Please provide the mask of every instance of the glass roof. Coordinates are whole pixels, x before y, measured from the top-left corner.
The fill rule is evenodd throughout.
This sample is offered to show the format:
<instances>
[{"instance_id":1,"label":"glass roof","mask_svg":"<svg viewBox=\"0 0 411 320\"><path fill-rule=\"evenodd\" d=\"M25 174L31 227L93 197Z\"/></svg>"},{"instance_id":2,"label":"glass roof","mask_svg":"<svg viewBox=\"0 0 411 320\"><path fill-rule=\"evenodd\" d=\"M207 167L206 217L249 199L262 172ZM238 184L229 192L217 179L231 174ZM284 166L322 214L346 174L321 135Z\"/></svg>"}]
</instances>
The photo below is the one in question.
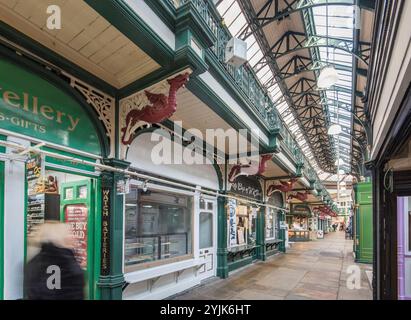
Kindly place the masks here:
<instances>
[{"instance_id":1,"label":"glass roof","mask_svg":"<svg viewBox=\"0 0 411 320\"><path fill-rule=\"evenodd\" d=\"M330 124L339 123L343 128L343 135L332 137L335 146L339 146L340 156L344 163L340 169L350 172L351 127L352 121L351 111L352 95L352 70L353 60L352 55L342 50L329 47L319 47L316 55L321 61L335 64L339 77L339 82L333 87L323 92L323 103L328 111ZM278 102L276 106L284 121L312 166L317 172L321 180L336 180L336 175L327 173L321 170L297 122L279 86L274 77L270 67L266 65L256 73L262 85L266 87L274 102ZM352 6L345 7L329 5L327 6L316 6L309 10L314 22L314 30L317 35L324 36L352 41L354 33L353 28L354 15ZM217 9L223 18L226 25L233 36L238 37L247 26L247 21L236 0L217 1ZM250 66L254 67L263 57L263 53L254 35L250 35L246 40L248 49L247 56Z\"/></svg>"},{"instance_id":2,"label":"glass roof","mask_svg":"<svg viewBox=\"0 0 411 320\"><path fill-rule=\"evenodd\" d=\"M287 126L296 139L301 148L315 170L319 171L319 167L296 120L289 107L280 88L276 82L270 67L267 65L257 72L257 76L262 84L266 87L273 101L278 101L277 108ZM247 27L247 21L239 5L236 0L224 0L217 5L217 9L224 19L224 21L233 36L239 36L242 31ZM250 35L246 40L247 44L247 56L250 66L253 67L263 58L263 53L254 35Z\"/></svg>"},{"instance_id":3,"label":"glass roof","mask_svg":"<svg viewBox=\"0 0 411 320\"><path fill-rule=\"evenodd\" d=\"M353 90L352 75L353 56L345 51L328 46L318 48L320 60L335 65L339 76L339 80L337 84L325 92L326 98L323 102L329 113L330 124L337 124L341 125L343 133L333 137L337 155L344 162L339 167L346 172L350 172L351 150L352 116L352 94ZM348 6L345 7L332 5L326 6L318 6L311 9L314 24L315 34L322 36L332 38L348 40L352 43L354 35L354 6ZM320 178L337 181L336 175L325 175L321 174ZM349 67L341 70L342 66ZM353 179L350 176L348 180Z\"/></svg>"}]
</instances>

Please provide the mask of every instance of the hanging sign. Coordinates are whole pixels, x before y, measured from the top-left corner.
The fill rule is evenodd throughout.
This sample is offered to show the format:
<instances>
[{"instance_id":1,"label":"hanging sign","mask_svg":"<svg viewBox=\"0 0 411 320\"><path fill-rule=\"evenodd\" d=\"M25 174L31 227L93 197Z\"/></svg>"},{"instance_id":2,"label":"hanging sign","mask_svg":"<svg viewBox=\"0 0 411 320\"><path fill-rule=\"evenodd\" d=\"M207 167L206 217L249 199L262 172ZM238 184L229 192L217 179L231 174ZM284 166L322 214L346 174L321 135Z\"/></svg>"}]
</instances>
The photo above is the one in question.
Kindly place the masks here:
<instances>
[{"instance_id":1,"label":"hanging sign","mask_svg":"<svg viewBox=\"0 0 411 320\"><path fill-rule=\"evenodd\" d=\"M74 249L74 253L77 260L80 265L83 269L87 269L87 232L88 228L87 224L88 218L88 209L86 205L80 204L75 204L66 206L64 214L65 214L65 221L69 226L73 236L75 240Z\"/></svg>"},{"instance_id":2,"label":"hanging sign","mask_svg":"<svg viewBox=\"0 0 411 320\"><path fill-rule=\"evenodd\" d=\"M235 179L235 180L231 185L231 190L230 188L231 193L249 198L251 198L255 200L260 201L262 200L262 194L263 194L260 182L255 178L254 177L240 176Z\"/></svg>"},{"instance_id":3,"label":"hanging sign","mask_svg":"<svg viewBox=\"0 0 411 320\"><path fill-rule=\"evenodd\" d=\"M228 199L228 210L229 222L228 226L229 242L230 246L235 246L237 243L237 232L236 217L237 201L234 199Z\"/></svg>"},{"instance_id":4,"label":"hanging sign","mask_svg":"<svg viewBox=\"0 0 411 320\"><path fill-rule=\"evenodd\" d=\"M111 192L111 188L102 188L102 214L101 237L101 275L109 275L110 271L110 224Z\"/></svg>"},{"instance_id":5,"label":"hanging sign","mask_svg":"<svg viewBox=\"0 0 411 320\"><path fill-rule=\"evenodd\" d=\"M82 107L75 99L53 84L37 75L26 70L13 63L0 59L0 113L0 124L1 128L67 147L95 154L101 154L100 142L94 124Z\"/></svg>"}]
</instances>

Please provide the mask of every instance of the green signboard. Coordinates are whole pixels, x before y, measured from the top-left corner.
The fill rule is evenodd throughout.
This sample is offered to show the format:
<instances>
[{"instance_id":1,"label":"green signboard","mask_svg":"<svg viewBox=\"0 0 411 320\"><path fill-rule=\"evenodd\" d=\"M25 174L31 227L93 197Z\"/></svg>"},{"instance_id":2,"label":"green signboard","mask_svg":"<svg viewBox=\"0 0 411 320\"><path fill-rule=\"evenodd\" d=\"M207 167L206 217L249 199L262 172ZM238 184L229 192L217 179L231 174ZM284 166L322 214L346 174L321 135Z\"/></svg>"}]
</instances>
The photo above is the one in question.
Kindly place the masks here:
<instances>
[{"instance_id":1,"label":"green signboard","mask_svg":"<svg viewBox=\"0 0 411 320\"><path fill-rule=\"evenodd\" d=\"M0 59L0 128L15 132L53 143L98 155L101 153L100 144L96 130L90 118L85 113L81 105L73 98L51 83L36 75L10 62Z\"/></svg>"}]
</instances>

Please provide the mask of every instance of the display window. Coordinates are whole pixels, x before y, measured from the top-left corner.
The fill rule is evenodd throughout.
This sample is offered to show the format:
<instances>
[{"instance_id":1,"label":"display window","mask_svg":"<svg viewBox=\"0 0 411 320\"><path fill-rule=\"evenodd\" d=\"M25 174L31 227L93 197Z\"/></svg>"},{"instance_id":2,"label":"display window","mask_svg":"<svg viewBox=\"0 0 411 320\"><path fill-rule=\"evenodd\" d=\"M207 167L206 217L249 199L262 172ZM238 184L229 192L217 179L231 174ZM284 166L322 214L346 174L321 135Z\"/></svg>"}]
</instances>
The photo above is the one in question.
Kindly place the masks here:
<instances>
[{"instance_id":1,"label":"display window","mask_svg":"<svg viewBox=\"0 0 411 320\"><path fill-rule=\"evenodd\" d=\"M151 266L187 259L193 257L193 196L189 195L162 191L158 190L148 190L140 188L136 186L132 186L129 193L126 195L125 212L125 242L124 259L125 271L128 272Z\"/></svg>"},{"instance_id":2,"label":"display window","mask_svg":"<svg viewBox=\"0 0 411 320\"><path fill-rule=\"evenodd\" d=\"M258 208L252 207L246 203L242 203L237 200L233 199L229 199L228 206L228 222L227 224L229 229L228 232L229 235L228 240L228 248L251 245L255 245L256 241L256 223Z\"/></svg>"},{"instance_id":3,"label":"display window","mask_svg":"<svg viewBox=\"0 0 411 320\"><path fill-rule=\"evenodd\" d=\"M265 224L266 228L265 238L268 240L275 239L279 239L279 215L278 210L271 208L267 208L266 216L266 220Z\"/></svg>"}]
</instances>

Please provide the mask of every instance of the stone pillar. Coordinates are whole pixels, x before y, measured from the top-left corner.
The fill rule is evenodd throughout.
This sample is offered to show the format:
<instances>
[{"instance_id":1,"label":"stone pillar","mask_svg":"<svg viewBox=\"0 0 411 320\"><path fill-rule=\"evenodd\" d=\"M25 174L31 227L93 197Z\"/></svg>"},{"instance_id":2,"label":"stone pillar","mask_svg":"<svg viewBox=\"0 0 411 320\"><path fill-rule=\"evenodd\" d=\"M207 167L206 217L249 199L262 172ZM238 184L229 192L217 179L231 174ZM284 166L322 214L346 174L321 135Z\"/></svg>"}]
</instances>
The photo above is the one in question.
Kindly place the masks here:
<instances>
[{"instance_id":1,"label":"stone pillar","mask_svg":"<svg viewBox=\"0 0 411 320\"><path fill-rule=\"evenodd\" d=\"M217 275L221 278L228 278L228 269L227 252L228 254L227 245L227 214L226 205L227 201L225 197L220 196L217 201L218 203L218 221L217 225L218 229L218 237L217 260Z\"/></svg>"},{"instance_id":2,"label":"stone pillar","mask_svg":"<svg viewBox=\"0 0 411 320\"><path fill-rule=\"evenodd\" d=\"M117 193L117 183L125 178L124 174L111 171L104 171L101 176L101 192L102 196L101 217L101 239L100 276L97 284L100 289L100 298L103 300L122 300L122 289L124 284L123 265L123 223L124 201L124 196ZM108 159L103 162L117 168L127 168L130 163L114 159Z\"/></svg>"}]
</instances>

